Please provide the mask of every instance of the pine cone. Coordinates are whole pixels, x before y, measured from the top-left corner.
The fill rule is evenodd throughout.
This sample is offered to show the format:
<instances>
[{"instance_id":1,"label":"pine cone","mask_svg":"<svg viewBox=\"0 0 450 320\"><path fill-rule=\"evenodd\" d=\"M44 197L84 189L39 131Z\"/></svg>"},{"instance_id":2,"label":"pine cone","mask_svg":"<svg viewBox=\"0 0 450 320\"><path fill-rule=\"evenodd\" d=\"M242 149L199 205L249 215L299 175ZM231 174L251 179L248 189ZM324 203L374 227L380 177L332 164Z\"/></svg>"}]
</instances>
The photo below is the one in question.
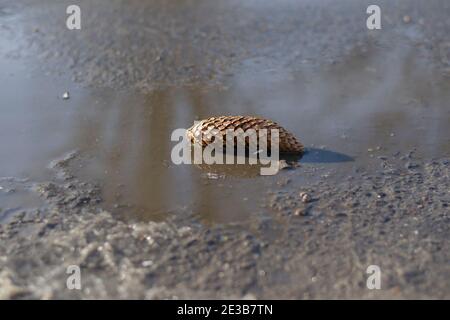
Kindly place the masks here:
<instances>
[{"instance_id":1,"label":"pine cone","mask_svg":"<svg viewBox=\"0 0 450 320\"><path fill-rule=\"evenodd\" d=\"M213 130L221 134L225 146L226 142L226 131L231 130L235 131L241 129L245 132L249 129L254 129L257 135L260 129L267 129L267 147L270 148L270 129L279 129L279 149L280 153L288 153L303 154L304 148L302 144L290 133L282 127L270 120L249 116L221 116L219 117L210 117L195 124L187 130L187 136L192 143L199 143L204 147L214 141L214 134ZM245 142L247 149L250 140L247 136Z\"/></svg>"}]
</instances>

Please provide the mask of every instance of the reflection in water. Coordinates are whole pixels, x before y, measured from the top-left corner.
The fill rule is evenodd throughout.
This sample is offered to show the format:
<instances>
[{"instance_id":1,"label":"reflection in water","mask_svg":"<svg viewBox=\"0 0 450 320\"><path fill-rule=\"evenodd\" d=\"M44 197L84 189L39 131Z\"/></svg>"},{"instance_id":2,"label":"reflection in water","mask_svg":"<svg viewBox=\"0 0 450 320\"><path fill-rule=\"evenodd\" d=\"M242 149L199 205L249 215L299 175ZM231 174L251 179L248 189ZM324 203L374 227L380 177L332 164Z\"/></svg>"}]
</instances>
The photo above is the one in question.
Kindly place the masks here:
<instances>
[{"instance_id":1,"label":"reflection in water","mask_svg":"<svg viewBox=\"0 0 450 320\"><path fill-rule=\"evenodd\" d=\"M250 164L248 157L235 156L232 164L195 164L196 167L205 172L205 176L210 179L227 178L251 178L263 175L260 169L271 167L276 170L276 169L281 170L287 166L294 167L293 164L299 161L302 157L302 155L289 155L281 154L278 160L272 160L274 164L263 164L259 161L255 164ZM243 158L239 162L238 158Z\"/></svg>"},{"instance_id":2,"label":"reflection in water","mask_svg":"<svg viewBox=\"0 0 450 320\"><path fill-rule=\"evenodd\" d=\"M442 78L423 64L412 49L399 46L398 50L390 52L376 52L368 56L352 55L346 63L322 70L306 70L302 73L285 75L284 80L272 80L270 72L264 79L250 75L236 75L228 89L177 88L155 91L145 96L131 91L91 90L72 90L70 102L48 96L47 92L63 92L68 88L57 84L33 81L25 98L12 94L13 87L23 84L22 80L14 82L4 74L5 85L0 122L0 142L11 147L0 151L2 176L41 171L47 161L68 150L79 149L84 158L72 168L75 175L101 183L108 208L134 217L155 219L184 209L199 215L203 221L233 221L246 218L260 207L268 190L276 188L281 175L288 175L298 186L311 178L300 175L300 170L283 171L277 176L258 176L259 167L240 166L220 167L214 166L174 165L170 160L171 149L177 143L169 141L172 131L178 128L188 128L195 120L217 115L243 114L259 116L272 119L297 136L309 151L299 163L304 166L313 166L321 163L343 173L354 165L364 165L370 160L367 150L371 148L387 155L396 152L406 152L416 146L419 155L430 158L448 155L450 148L449 134L450 112L447 105L450 98L449 81Z\"/></svg>"}]
</instances>

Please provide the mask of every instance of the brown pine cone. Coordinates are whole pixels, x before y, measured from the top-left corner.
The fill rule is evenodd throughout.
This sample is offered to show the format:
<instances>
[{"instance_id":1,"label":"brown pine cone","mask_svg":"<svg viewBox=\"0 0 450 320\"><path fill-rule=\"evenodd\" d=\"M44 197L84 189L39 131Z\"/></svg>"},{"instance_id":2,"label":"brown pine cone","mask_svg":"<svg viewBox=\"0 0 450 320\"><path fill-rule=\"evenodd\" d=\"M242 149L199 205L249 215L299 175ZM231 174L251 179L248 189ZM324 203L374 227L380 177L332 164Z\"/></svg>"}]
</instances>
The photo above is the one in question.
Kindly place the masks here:
<instances>
[{"instance_id":1,"label":"brown pine cone","mask_svg":"<svg viewBox=\"0 0 450 320\"><path fill-rule=\"evenodd\" d=\"M280 153L288 153L303 154L304 148L302 144L290 133L282 127L270 120L249 116L220 116L218 117L212 117L202 120L187 130L187 136L192 143L199 143L204 147L214 141L214 135L212 130L217 130L219 134L221 134L225 146L226 143L226 130L233 130L241 129L245 132L249 129L254 129L257 134L260 129L267 129L268 133L267 138L267 145L270 149L270 129L279 129L279 149ZM246 147L248 147L249 139L246 137Z\"/></svg>"}]
</instances>

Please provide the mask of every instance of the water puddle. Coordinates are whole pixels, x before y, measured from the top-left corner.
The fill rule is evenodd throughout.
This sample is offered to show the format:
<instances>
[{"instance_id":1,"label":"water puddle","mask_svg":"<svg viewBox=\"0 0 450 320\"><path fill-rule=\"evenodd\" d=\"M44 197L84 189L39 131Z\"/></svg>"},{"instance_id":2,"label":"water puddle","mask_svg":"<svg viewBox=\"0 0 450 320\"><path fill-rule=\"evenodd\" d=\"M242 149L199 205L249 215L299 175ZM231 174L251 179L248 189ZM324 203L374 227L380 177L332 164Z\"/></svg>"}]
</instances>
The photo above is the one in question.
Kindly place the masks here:
<instances>
[{"instance_id":1,"label":"water puddle","mask_svg":"<svg viewBox=\"0 0 450 320\"><path fill-rule=\"evenodd\" d=\"M191 87L164 89L144 95L137 92L79 88L69 81L32 75L16 60L0 59L0 99L0 177L23 177L37 182L53 178L48 168L49 162L71 150L78 150L81 157L71 164L71 171L79 178L98 183L103 187L105 206L118 214L134 219L160 219L167 215L183 211L193 213L205 222L228 222L248 219L251 215L262 210L268 191L293 186L300 186L316 178L315 169L332 170L343 175L350 174L355 167L370 166L380 156L416 149L419 156L429 158L448 155L450 150L450 107L450 82L426 66L411 47L399 45L395 51L369 54L354 53L345 63L321 69L306 69L302 73L278 75L267 72L263 75L235 75L227 87L218 89ZM190 127L195 120L215 115L242 115L262 116L276 121L297 136L308 147L308 152L299 162L300 168L281 170L277 176L258 176L259 168L245 165L225 166L174 165L169 157L174 143L169 139L173 129ZM62 100L62 94L68 90L71 99ZM7 203L0 191L0 203Z\"/></svg>"}]
</instances>

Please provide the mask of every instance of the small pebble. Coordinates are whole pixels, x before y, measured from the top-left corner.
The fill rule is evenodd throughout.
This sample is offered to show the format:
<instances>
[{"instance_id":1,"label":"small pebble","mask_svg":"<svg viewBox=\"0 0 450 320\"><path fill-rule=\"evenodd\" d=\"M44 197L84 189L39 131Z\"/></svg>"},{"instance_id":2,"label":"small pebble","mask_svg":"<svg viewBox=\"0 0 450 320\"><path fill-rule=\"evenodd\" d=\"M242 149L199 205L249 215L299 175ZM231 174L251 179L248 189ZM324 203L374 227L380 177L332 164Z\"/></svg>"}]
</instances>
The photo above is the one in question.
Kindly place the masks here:
<instances>
[{"instance_id":1,"label":"small pebble","mask_svg":"<svg viewBox=\"0 0 450 320\"><path fill-rule=\"evenodd\" d=\"M70 98L69 93L70 92L64 92L62 96L62 97L64 100L68 100Z\"/></svg>"},{"instance_id":2,"label":"small pebble","mask_svg":"<svg viewBox=\"0 0 450 320\"><path fill-rule=\"evenodd\" d=\"M403 18L403 22L407 24L411 22L411 17L409 15L405 15Z\"/></svg>"},{"instance_id":3,"label":"small pebble","mask_svg":"<svg viewBox=\"0 0 450 320\"><path fill-rule=\"evenodd\" d=\"M311 201L312 199L310 195L308 193L304 192L300 192L299 197L300 195L301 200L303 203L307 203Z\"/></svg>"},{"instance_id":4,"label":"small pebble","mask_svg":"<svg viewBox=\"0 0 450 320\"><path fill-rule=\"evenodd\" d=\"M152 265L153 265L153 261L149 260L145 261L143 261L142 264L143 267L148 267Z\"/></svg>"}]
</instances>

